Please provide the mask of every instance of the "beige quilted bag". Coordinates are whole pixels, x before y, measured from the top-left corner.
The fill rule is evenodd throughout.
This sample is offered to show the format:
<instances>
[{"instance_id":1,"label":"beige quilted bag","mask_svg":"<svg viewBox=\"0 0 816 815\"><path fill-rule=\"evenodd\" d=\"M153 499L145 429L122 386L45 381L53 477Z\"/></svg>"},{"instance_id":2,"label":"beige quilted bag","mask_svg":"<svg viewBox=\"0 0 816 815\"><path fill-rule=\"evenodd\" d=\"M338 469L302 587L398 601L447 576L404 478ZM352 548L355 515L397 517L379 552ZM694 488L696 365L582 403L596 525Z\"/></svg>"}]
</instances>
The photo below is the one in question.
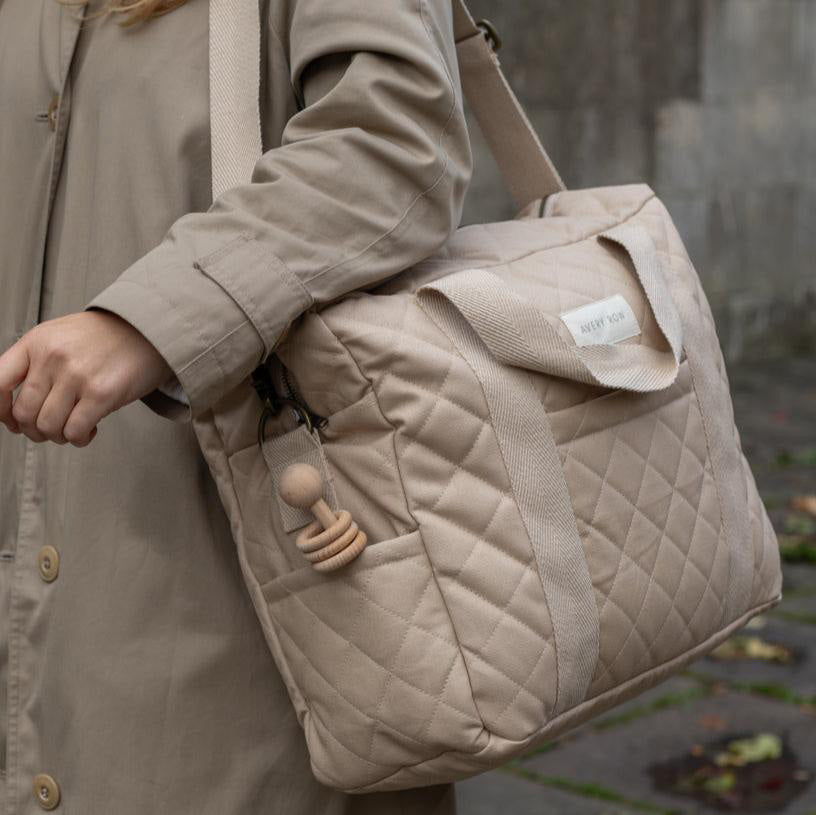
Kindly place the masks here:
<instances>
[{"instance_id":1,"label":"beige quilted bag","mask_svg":"<svg viewBox=\"0 0 816 815\"><path fill-rule=\"evenodd\" d=\"M780 600L781 579L777 543L740 447L723 363L708 303L671 219L651 190L643 185L566 192L506 85L485 37L458 1L454 7L463 82L490 140L519 204L538 199L521 219L460 229L443 251L374 291L358 292L295 323L268 368L276 407L284 394L296 407L265 418L262 445L256 437L264 406L248 381L195 425L230 516L244 573L264 631L305 731L314 772L327 785L351 791L385 790L448 781L489 769L658 683L719 643L755 614ZM295 462L312 464L322 479L324 525L280 496L284 471ZM319 543L358 541L349 564L319 571L300 549L346 511ZM216 99L212 127L220 126Z\"/></svg>"}]
</instances>

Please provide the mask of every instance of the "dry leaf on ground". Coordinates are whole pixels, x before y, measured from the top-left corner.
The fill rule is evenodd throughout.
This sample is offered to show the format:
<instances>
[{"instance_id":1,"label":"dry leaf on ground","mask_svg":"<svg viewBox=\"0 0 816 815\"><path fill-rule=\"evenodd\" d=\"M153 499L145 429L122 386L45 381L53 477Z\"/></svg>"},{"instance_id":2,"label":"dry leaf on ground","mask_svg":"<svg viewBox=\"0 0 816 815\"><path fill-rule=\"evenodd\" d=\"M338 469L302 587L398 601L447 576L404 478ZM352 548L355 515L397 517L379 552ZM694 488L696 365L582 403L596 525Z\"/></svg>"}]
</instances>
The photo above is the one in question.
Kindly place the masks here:
<instances>
[{"instance_id":1,"label":"dry leaf on ground","mask_svg":"<svg viewBox=\"0 0 816 815\"><path fill-rule=\"evenodd\" d=\"M793 498L791 502L791 508L796 511L806 513L816 517L816 495L800 495Z\"/></svg>"}]
</instances>

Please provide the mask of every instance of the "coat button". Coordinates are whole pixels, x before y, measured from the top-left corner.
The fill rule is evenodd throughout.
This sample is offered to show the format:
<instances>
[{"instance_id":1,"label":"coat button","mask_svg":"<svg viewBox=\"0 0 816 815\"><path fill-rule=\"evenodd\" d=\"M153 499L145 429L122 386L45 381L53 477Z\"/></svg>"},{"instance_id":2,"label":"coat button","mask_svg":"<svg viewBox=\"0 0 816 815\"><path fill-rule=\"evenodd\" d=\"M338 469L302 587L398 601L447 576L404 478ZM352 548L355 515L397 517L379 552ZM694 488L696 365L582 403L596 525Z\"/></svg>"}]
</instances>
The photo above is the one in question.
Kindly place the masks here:
<instances>
[{"instance_id":1,"label":"coat button","mask_svg":"<svg viewBox=\"0 0 816 815\"><path fill-rule=\"evenodd\" d=\"M49 126L52 131L56 131L57 127L58 112L60 100L59 95L55 95L50 101L47 114Z\"/></svg>"},{"instance_id":2,"label":"coat button","mask_svg":"<svg viewBox=\"0 0 816 815\"><path fill-rule=\"evenodd\" d=\"M60 801L60 792L59 787L53 777L47 774L38 774L33 781L33 791L35 798L42 809L48 811L54 810L58 805Z\"/></svg>"},{"instance_id":3,"label":"coat button","mask_svg":"<svg viewBox=\"0 0 816 815\"><path fill-rule=\"evenodd\" d=\"M59 553L53 546L45 545L38 551L38 566L40 575L43 581L50 583L56 580L58 576L60 560Z\"/></svg>"}]
</instances>

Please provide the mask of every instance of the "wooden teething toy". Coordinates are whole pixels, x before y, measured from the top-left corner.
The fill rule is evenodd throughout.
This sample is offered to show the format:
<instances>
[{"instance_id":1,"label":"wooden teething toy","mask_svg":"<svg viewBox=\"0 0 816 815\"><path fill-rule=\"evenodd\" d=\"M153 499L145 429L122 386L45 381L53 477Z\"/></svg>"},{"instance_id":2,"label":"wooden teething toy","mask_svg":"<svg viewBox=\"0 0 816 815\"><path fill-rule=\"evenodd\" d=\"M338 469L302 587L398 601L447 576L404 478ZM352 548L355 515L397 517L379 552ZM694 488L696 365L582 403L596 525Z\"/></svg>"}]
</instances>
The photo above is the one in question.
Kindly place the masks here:
<instances>
[{"instance_id":1,"label":"wooden teething toy","mask_svg":"<svg viewBox=\"0 0 816 815\"><path fill-rule=\"evenodd\" d=\"M353 520L349 512L341 509L336 515L323 499L323 481L320 472L310 464L296 463L286 468L279 481L279 493L283 501L290 506L312 512L316 519L302 530L296 540L297 547L318 572L327 572L337 570L358 556L367 545L367 537Z\"/></svg>"}]
</instances>

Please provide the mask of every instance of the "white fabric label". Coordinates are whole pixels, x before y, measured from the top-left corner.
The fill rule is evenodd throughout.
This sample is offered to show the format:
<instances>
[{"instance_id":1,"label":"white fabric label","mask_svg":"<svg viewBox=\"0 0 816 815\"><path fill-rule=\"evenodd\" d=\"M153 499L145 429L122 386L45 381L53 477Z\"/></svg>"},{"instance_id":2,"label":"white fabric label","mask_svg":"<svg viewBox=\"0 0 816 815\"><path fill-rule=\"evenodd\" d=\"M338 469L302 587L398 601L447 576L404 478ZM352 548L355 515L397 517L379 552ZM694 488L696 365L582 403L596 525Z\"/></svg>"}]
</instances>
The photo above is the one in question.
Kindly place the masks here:
<instances>
[{"instance_id":1,"label":"white fabric label","mask_svg":"<svg viewBox=\"0 0 816 815\"><path fill-rule=\"evenodd\" d=\"M560 317L571 333L578 346L614 344L639 335L641 331L633 310L622 295L617 294L603 300L597 301L567 312L562 313Z\"/></svg>"}]
</instances>

